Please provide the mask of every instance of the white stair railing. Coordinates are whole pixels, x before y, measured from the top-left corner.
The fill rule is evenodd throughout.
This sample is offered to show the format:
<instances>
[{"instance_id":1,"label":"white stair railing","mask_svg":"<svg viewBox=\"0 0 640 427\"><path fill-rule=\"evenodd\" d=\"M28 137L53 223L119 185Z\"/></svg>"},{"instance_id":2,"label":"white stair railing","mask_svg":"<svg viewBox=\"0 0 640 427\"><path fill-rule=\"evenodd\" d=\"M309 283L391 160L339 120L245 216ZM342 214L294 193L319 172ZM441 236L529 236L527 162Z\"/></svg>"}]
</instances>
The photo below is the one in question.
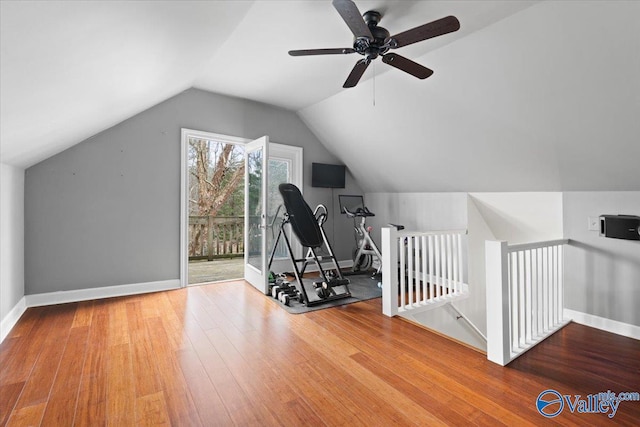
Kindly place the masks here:
<instances>
[{"instance_id":1,"label":"white stair railing","mask_svg":"<svg viewBox=\"0 0 640 427\"><path fill-rule=\"evenodd\" d=\"M400 231L393 227L382 227L382 293L383 315L392 316L428 310L468 296L468 286L463 280L464 266L462 239L468 233L464 230L417 232Z\"/></svg>"},{"instance_id":2,"label":"white stair railing","mask_svg":"<svg viewBox=\"0 0 640 427\"><path fill-rule=\"evenodd\" d=\"M486 265L487 317L487 356L489 360L504 366L570 322L563 318L563 246L570 241L565 239L527 244L511 245L504 241L485 241Z\"/></svg>"}]
</instances>

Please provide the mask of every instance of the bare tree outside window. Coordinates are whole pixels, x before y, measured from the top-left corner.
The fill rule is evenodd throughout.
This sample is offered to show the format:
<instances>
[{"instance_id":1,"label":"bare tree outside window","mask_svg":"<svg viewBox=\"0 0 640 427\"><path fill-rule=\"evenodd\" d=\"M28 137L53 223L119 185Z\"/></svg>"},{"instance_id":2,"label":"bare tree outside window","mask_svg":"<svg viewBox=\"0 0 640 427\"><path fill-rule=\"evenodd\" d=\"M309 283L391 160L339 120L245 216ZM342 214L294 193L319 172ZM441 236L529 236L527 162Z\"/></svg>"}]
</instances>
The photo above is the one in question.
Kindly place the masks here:
<instances>
[{"instance_id":1,"label":"bare tree outside window","mask_svg":"<svg viewBox=\"0 0 640 427\"><path fill-rule=\"evenodd\" d=\"M225 217L240 217L244 215L244 149L241 145L221 143L204 139L190 138L188 150L189 170L189 216L202 218ZM189 257L199 255L199 248L204 248L207 236L211 231L211 222L190 228Z\"/></svg>"}]
</instances>

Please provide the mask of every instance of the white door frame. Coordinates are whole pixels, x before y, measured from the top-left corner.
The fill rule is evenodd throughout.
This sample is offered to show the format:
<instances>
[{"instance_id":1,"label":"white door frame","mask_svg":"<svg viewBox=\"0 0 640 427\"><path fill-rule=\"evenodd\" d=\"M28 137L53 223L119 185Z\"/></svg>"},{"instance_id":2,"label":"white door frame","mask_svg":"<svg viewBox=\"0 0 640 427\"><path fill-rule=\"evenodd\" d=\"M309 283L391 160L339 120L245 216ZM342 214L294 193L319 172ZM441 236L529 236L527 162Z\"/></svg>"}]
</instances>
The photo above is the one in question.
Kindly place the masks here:
<instances>
[{"instance_id":1,"label":"white door frame","mask_svg":"<svg viewBox=\"0 0 640 427\"><path fill-rule=\"evenodd\" d=\"M188 223L189 219L188 210L188 190L189 180L187 163L188 159L188 142L190 138L198 138L216 141L216 142L245 145L250 141L249 139L183 128L181 130L181 167L180 230L180 286L185 288L188 284L188 248L189 240Z\"/></svg>"},{"instance_id":2,"label":"white door frame","mask_svg":"<svg viewBox=\"0 0 640 427\"><path fill-rule=\"evenodd\" d=\"M267 225L268 203L269 196L268 192L269 148L269 140L268 136L264 136L248 143L244 154L245 164L245 191L244 214L244 279L261 292L268 293L268 268L267 264L268 260L267 247ZM258 267L250 262L250 249L253 248L250 237L251 224L250 205L250 167L249 156L255 152L261 152L261 179L259 188L261 199L257 202L261 212L258 226L260 230L259 255L260 261Z\"/></svg>"},{"instance_id":3,"label":"white door frame","mask_svg":"<svg viewBox=\"0 0 640 427\"><path fill-rule=\"evenodd\" d=\"M188 186L189 180L187 163L188 157L188 144L189 138L199 138L217 141L224 143L239 144L245 145L252 140L250 139L214 133L185 128L181 128L181 155L180 210L180 286L185 288L188 284L188 191ZM269 149L276 158L280 158L293 159L292 176L292 183L298 186L302 192L303 186L303 151L302 147L298 147L269 142Z\"/></svg>"}]
</instances>

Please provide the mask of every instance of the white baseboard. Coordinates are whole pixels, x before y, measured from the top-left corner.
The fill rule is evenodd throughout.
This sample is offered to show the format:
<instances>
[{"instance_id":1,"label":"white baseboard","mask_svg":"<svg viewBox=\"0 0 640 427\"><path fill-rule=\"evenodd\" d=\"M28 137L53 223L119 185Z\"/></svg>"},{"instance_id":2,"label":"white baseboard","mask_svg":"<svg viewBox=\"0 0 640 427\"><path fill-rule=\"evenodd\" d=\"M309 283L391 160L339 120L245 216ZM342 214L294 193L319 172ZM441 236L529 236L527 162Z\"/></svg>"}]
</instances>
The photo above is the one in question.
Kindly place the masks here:
<instances>
[{"instance_id":1,"label":"white baseboard","mask_svg":"<svg viewBox=\"0 0 640 427\"><path fill-rule=\"evenodd\" d=\"M46 293L39 294L25 295L27 307L32 307L99 299L138 294L176 289L180 287L180 283L179 279L171 280L112 286Z\"/></svg>"},{"instance_id":2,"label":"white baseboard","mask_svg":"<svg viewBox=\"0 0 640 427\"><path fill-rule=\"evenodd\" d=\"M180 288L180 279L132 284L75 290L26 295L18 303L0 323L0 343L2 342L28 307L33 307L51 305L123 296L170 290Z\"/></svg>"},{"instance_id":3,"label":"white baseboard","mask_svg":"<svg viewBox=\"0 0 640 427\"><path fill-rule=\"evenodd\" d=\"M26 300L23 296L18 302L0 322L0 343L2 343L11 330L17 323L20 318L26 310Z\"/></svg>"},{"instance_id":4,"label":"white baseboard","mask_svg":"<svg viewBox=\"0 0 640 427\"><path fill-rule=\"evenodd\" d=\"M574 322L612 333L640 340L640 327L638 326L625 323L597 316L564 308L563 312L565 320L566 318L572 319Z\"/></svg>"}]
</instances>

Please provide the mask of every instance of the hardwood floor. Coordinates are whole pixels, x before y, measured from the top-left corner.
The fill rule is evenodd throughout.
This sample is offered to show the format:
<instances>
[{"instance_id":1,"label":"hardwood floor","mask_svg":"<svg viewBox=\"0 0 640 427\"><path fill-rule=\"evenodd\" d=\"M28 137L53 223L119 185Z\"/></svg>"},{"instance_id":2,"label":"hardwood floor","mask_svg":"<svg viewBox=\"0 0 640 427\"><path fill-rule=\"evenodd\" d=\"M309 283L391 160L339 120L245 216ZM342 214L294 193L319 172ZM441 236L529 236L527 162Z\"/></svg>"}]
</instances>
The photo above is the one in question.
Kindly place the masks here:
<instances>
[{"instance_id":1,"label":"hardwood floor","mask_svg":"<svg viewBox=\"0 0 640 427\"><path fill-rule=\"evenodd\" d=\"M536 398L545 389L581 396L607 391L622 392L640 391L640 342L575 324L570 325L505 368L487 362L485 355L397 318L383 317L379 299L293 316L243 282L228 282L159 293L28 309L0 347L0 425L23 426L173 425L177 426L316 425L382 426L401 425L639 425L640 402L621 402L613 420L602 414L578 414L565 409L556 418L546 419L536 411Z\"/></svg>"}]
</instances>

